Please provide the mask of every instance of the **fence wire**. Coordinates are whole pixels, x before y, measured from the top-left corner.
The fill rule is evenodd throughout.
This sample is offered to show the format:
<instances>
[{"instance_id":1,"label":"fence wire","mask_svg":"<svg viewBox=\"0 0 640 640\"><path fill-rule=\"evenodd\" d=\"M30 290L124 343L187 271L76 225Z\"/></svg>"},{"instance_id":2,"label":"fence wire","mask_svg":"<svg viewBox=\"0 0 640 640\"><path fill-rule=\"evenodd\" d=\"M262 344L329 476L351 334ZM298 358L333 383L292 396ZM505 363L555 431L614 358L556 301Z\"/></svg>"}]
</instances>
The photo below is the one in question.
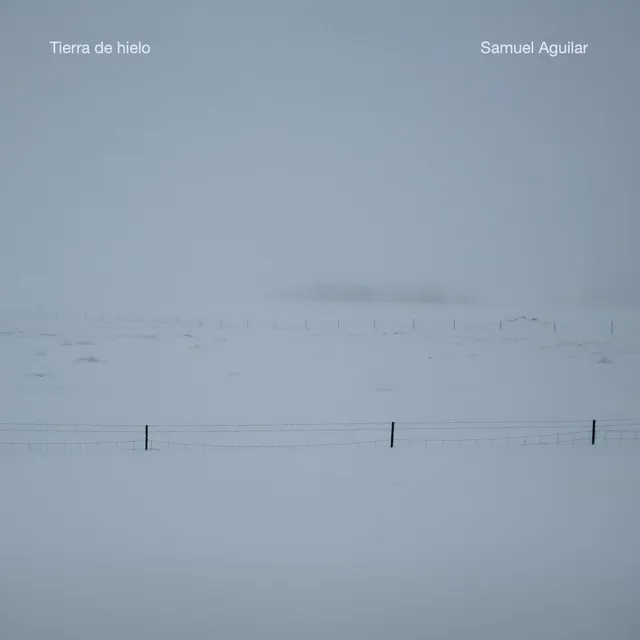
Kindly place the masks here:
<instances>
[{"instance_id":1,"label":"fence wire","mask_svg":"<svg viewBox=\"0 0 640 640\"><path fill-rule=\"evenodd\" d=\"M149 450L170 450L177 449L188 450L199 449L203 450L220 449L286 449L337 448L371 446L378 448L390 448L390 439L358 440L337 442L295 443L271 443L263 444L195 442L149 439L148 443L142 438L138 440L96 441L0 441L0 450L8 450L21 449L29 451L70 450L78 451L106 449L120 451L144 451L147 445ZM427 447L434 445L475 445L546 446L574 445L584 443L591 444L592 436L590 431L562 432L539 434L453 438L429 438L425 439L394 437L394 446L398 448L404 446L411 448L420 445ZM596 434L596 443L612 442L640 442L640 430L609 430Z\"/></svg>"},{"instance_id":2,"label":"fence wire","mask_svg":"<svg viewBox=\"0 0 640 640\"><path fill-rule=\"evenodd\" d=\"M149 428L158 433L298 433L319 432L383 432L388 431L391 421L379 422L357 422L282 423L228 423L172 424L148 423ZM560 429L591 428L591 419L584 420L514 421L395 421L396 428L406 431L500 430L513 429ZM117 424L0 422L0 432L41 433L99 433L103 434L138 433L145 428L146 424ZM598 430L610 429L633 428L640 429L640 418L615 418L596 421Z\"/></svg>"},{"instance_id":3,"label":"fence wire","mask_svg":"<svg viewBox=\"0 0 640 640\"><path fill-rule=\"evenodd\" d=\"M144 447L144 442L137 440L126 441L96 442L88 440L77 442L61 441L35 442L13 441L0 441L0 446L4 449L24 448L30 451L37 450L47 452L50 448L63 450L77 448L82 451L86 448L102 449L106 447L127 450L134 450L138 448Z\"/></svg>"},{"instance_id":4,"label":"fence wire","mask_svg":"<svg viewBox=\"0 0 640 640\"><path fill-rule=\"evenodd\" d=\"M152 449L157 445L163 445L167 448L173 447L186 449L191 448L199 448L206 449L210 448L233 449L289 449L325 447L341 447L367 445L388 444L386 440L355 441L347 442L315 443L289 444L267 444L263 445L227 444L197 443L186 443L171 441L163 441L153 440L149 442Z\"/></svg>"}]
</instances>

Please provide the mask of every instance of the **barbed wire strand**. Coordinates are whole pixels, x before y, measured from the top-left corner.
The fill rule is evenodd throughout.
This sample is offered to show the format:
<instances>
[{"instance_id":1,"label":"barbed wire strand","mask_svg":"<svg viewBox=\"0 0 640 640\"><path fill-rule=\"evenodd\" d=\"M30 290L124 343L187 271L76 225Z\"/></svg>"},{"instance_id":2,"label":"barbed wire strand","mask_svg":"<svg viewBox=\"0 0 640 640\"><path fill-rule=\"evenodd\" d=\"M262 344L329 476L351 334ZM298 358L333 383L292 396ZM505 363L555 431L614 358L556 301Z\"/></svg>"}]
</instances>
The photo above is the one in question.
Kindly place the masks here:
<instances>
[{"instance_id":1,"label":"barbed wire strand","mask_svg":"<svg viewBox=\"0 0 640 640\"><path fill-rule=\"evenodd\" d=\"M174 425L148 425L157 433L312 433L335 432L386 432L389 428L389 423L368 423L368 426L351 426L359 423L344 423L345 426L324 425L265 425L259 429L260 425L210 425L188 426L178 428ZM395 422L396 428L406 431L464 431L546 429L553 427L560 429L582 426L586 429L592 429L591 421L573 421L569 423L538 422L494 423L411 423ZM138 433L145 428L143 424L137 427L125 425L117 429L112 428L86 427L74 425L52 425L48 427L43 424L35 426L14 424L12 428L5 426L0 428L0 432L18 433L93 433L97 434ZM597 421L598 430L617 430L621 427L640 428L640 420L636 422L627 422L606 424L610 421Z\"/></svg>"},{"instance_id":2,"label":"barbed wire strand","mask_svg":"<svg viewBox=\"0 0 640 640\"><path fill-rule=\"evenodd\" d=\"M533 435L519 435L484 437L423 439L395 438L395 442L415 443L428 444L472 443L476 444L489 442L493 444L502 442L526 445L553 445L572 444L591 441L591 434L579 430L579 432L563 432ZM168 448L174 447L191 448L222 448L279 449L354 446L388 444L388 439L324 443L232 444L192 442L191 443L150 439L149 445L164 445ZM139 440L54 442L0 441L0 446L16 447L21 446L30 448L37 447L92 447L130 445L135 451L136 445L144 448L144 439ZM613 441L640 441L640 431L607 431L596 435L596 442ZM630 433L634 437L624 437Z\"/></svg>"},{"instance_id":3,"label":"barbed wire strand","mask_svg":"<svg viewBox=\"0 0 640 640\"><path fill-rule=\"evenodd\" d=\"M149 427L158 428L274 428L278 427L305 428L317 427L321 428L340 427L376 427L388 426L392 420L386 421L354 421L306 423L302 422L248 423L147 423ZM405 421L401 420L395 421L397 425L408 426L475 426L487 428L492 427L498 428L513 425L532 426L537 425L544 426L555 425L559 426L570 425L579 425L592 422L590 417L580 420L501 420L445 421L421 420ZM89 429L144 428L145 423L64 423L42 422L0 422L0 427L40 427ZM640 425L640 418L613 418L598 420L598 423L604 423Z\"/></svg>"},{"instance_id":4,"label":"barbed wire strand","mask_svg":"<svg viewBox=\"0 0 640 640\"><path fill-rule=\"evenodd\" d=\"M137 444L143 444L143 441L123 441L101 442L86 441L78 442L70 442L66 441L62 442L28 442L6 441L0 441L0 446L11 447L21 446L30 447L41 447L45 448L50 447L75 447L90 447L108 446L132 445L133 448Z\"/></svg>"},{"instance_id":5,"label":"barbed wire strand","mask_svg":"<svg viewBox=\"0 0 640 640\"><path fill-rule=\"evenodd\" d=\"M173 446L188 448L188 447L213 448L250 448L254 449L259 448L304 448L327 447L333 447L354 446L383 443L387 444L387 440L359 441L333 443L322 443L284 444L248 445L224 444L198 443L188 443L152 440L149 444L163 444L170 447Z\"/></svg>"}]
</instances>

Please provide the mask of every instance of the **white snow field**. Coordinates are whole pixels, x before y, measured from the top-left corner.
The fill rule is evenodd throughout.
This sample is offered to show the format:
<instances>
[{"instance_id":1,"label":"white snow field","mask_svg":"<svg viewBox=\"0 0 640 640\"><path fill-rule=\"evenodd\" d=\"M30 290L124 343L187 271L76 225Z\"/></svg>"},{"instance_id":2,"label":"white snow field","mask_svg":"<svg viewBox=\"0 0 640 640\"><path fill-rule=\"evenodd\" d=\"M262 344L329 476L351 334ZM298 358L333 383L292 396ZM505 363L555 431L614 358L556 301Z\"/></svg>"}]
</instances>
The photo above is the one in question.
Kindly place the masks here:
<instances>
[{"instance_id":1,"label":"white snow field","mask_svg":"<svg viewBox=\"0 0 640 640\"><path fill-rule=\"evenodd\" d=\"M325 639L640 639L640 313L629 311L495 309L359 305L267 306L180 317L61 316L0 313L0 638L8 640L230 638ZM150 450L145 452L144 425L150 425ZM394 449L390 448L390 422L396 421ZM590 443L594 418L597 444Z\"/></svg>"}]
</instances>

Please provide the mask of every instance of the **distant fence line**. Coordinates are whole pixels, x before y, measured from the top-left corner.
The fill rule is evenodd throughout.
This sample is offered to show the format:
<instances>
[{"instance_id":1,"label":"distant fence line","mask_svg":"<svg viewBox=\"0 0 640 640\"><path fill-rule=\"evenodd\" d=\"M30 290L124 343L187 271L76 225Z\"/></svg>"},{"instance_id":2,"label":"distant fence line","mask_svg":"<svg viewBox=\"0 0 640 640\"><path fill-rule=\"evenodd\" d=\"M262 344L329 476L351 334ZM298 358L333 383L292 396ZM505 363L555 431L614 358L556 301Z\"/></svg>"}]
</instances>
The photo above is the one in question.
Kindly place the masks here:
<instances>
[{"instance_id":1,"label":"distant fence line","mask_svg":"<svg viewBox=\"0 0 640 640\"><path fill-rule=\"evenodd\" d=\"M475 422L382 422L364 423L352 422L332 423L247 425L96 425L29 423L0 423L0 431L4 434L19 434L23 437L0 441L0 450L26 449L30 451L111 449L116 450L149 451L169 449L288 449L373 446L371 447L406 447L454 444L498 444L528 446L537 445L558 445L588 443L592 445L609 441L640 441L640 419L611 419L599 421L547 421ZM234 434L261 434L281 437L284 433L303 434L335 433L341 431L350 433L359 432L384 434L385 438L322 442L278 442L262 443L192 442L162 438L170 435L201 434L217 435ZM74 440L27 440L23 435L50 433L59 438L61 434L77 434ZM91 440L88 436L93 435L139 433L139 438ZM416 433L421 431L441 431L443 437L401 437L406 433ZM452 438L447 437L450 431L467 431L467 437ZM495 429L504 433L486 435ZM544 429L547 433L535 433L536 429ZM85 440L78 439L78 434L84 434ZM521 433L532 429L534 433Z\"/></svg>"},{"instance_id":2,"label":"distant fence line","mask_svg":"<svg viewBox=\"0 0 640 640\"><path fill-rule=\"evenodd\" d=\"M343 317L324 316L323 321L310 322L309 319L299 319L285 323L277 319L269 320L262 318L258 320L218 317L206 315L177 315L158 314L152 315L88 313L82 314L77 313L65 314L53 314L56 321L61 321L110 324L156 324L166 326L174 325L197 326L230 330L258 328L262 329L313 330L361 330L366 327L375 330L393 330L390 325L393 324L396 330L417 330L422 328L447 327L455 332L470 327L493 328L502 332L511 326L523 326L522 323L527 323L531 326L543 326L556 333L563 324L555 320L523 316L490 320L475 321L471 319L461 323L458 318L452 317L448 320L443 316L421 319L414 316L402 321L382 322L373 315L366 322L361 315L359 321L345 322ZM613 336L616 324L615 320L597 322L600 326ZM14 316L23 317L21 313L4 312L6 317Z\"/></svg>"}]
</instances>

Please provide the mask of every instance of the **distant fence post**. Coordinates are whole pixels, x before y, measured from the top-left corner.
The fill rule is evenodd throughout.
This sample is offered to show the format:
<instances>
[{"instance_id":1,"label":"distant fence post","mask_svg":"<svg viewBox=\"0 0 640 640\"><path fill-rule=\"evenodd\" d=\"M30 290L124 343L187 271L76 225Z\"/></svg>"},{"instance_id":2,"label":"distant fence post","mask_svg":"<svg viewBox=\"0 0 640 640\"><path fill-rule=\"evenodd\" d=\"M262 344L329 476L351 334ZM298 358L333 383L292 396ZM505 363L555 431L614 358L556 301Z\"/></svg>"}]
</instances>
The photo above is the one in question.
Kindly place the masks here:
<instances>
[{"instance_id":1,"label":"distant fence post","mask_svg":"<svg viewBox=\"0 0 640 640\"><path fill-rule=\"evenodd\" d=\"M595 445L596 424L596 420L593 420L592 423L592 433L591 442L592 446Z\"/></svg>"},{"instance_id":2,"label":"distant fence post","mask_svg":"<svg viewBox=\"0 0 640 640\"><path fill-rule=\"evenodd\" d=\"M614 333L614 322L612 319L611 324L611 334L613 337Z\"/></svg>"},{"instance_id":3,"label":"distant fence post","mask_svg":"<svg viewBox=\"0 0 640 640\"><path fill-rule=\"evenodd\" d=\"M415 330L416 326L416 322L414 317L412 325L412 329Z\"/></svg>"},{"instance_id":4,"label":"distant fence post","mask_svg":"<svg viewBox=\"0 0 640 640\"><path fill-rule=\"evenodd\" d=\"M393 448L394 446L394 440L395 426L395 422L392 422L391 424L391 428L390 447Z\"/></svg>"},{"instance_id":5,"label":"distant fence post","mask_svg":"<svg viewBox=\"0 0 640 640\"><path fill-rule=\"evenodd\" d=\"M554 329L554 333L556 333L557 326L556 323L555 319L553 325Z\"/></svg>"},{"instance_id":6,"label":"distant fence post","mask_svg":"<svg viewBox=\"0 0 640 640\"><path fill-rule=\"evenodd\" d=\"M503 320L500 320L500 331L504 330L503 329Z\"/></svg>"},{"instance_id":7,"label":"distant fence post","mask_svg":"<svg viewBox=\"0 0 640 640\"><path fill-rule=\"evenodd\" d=\"M148 451L149 439L149 426L147 425L145 425L145 451Z\"/></svg>"},{"instance_id":8,"label":"distant fence post","mask_svg":"<svg viewBox=\"0 0 640 640\"><path fill-rule=\"evenodd\" d=\"M453 331L456 331L456 321L454 318L453 323Z\"/></svg>"}]
</instances>

